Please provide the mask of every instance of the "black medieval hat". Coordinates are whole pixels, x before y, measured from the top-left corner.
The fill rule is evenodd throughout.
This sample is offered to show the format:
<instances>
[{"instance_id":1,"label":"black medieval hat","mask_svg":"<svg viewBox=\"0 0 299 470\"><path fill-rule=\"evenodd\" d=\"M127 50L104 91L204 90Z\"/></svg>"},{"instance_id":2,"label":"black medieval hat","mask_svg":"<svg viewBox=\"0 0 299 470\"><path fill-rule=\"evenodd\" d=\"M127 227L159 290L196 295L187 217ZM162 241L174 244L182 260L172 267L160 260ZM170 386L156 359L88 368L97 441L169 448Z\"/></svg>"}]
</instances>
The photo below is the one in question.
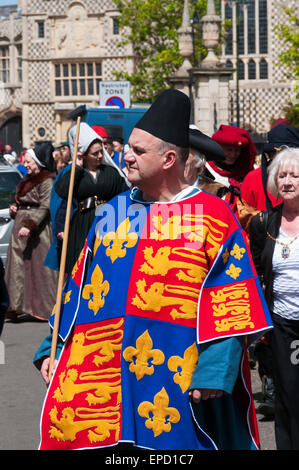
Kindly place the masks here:
<instances>
[{"instance_id":1,"label":"black medieval hat","mask_svg":"<svg viewBox=\"0 0 299 470\"><path fill-rule=\"evenodd\" d=\"M38 160L42 165L45 168L49 171L54 172L56 171L56 166L55 162L53 158L53 154L54 148L52 144L48 142L44 142L46 143L39 144L35 146L34 151L35 154Z\"/></svg>"},{"instance_id":2,"label":"black medieval hat","mask_svg":"<svg viewBox=\"0 0 299 470\"><path fill-rule=\"evenodd\" d=\"M271 129L268 133L267 141L264 145L264 152L268 153L277 149L279 149L283 146L294 147L299 147L299 129L293 126L289 125L279 124Z\"/></svg>"},{"instance_id":3,"label":"black medieval hat","mask_svg":"<svg viewBox=\"0 0 299 470\"><path fill-rule=\"evenodd\" d=\"M201 153L205 155L207 161L215 161L220 160L225 161L225 154L221 146L214 140L208 136L203 133L198 129L194 126L190 126L189 131L189 142L190 148L193 148L197 150Z\"/></svg>"},{"instance_id":4,"label":"black medieval hat","mask_svg":"<svg viewBox=\"0 0 299 470\"><path fill-rule=\"evenodd\" d=\"M143 130L164 141L182 147L189 148L189 128L190 112L191 108L190 101L187 95L175 89L168 89L161 93L135 126L137 128Z\"/></svg>"}]
</instances>

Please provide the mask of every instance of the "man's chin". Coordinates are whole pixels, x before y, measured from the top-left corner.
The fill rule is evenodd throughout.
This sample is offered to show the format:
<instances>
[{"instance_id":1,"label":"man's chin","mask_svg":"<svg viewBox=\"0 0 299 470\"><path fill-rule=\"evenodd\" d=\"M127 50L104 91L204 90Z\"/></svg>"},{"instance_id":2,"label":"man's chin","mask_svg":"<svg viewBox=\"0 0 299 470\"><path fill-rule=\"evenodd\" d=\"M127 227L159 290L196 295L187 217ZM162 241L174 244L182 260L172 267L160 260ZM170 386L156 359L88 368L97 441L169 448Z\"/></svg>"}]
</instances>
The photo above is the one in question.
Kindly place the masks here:
<instances>
[{"instance_id":1,"label":"man's chin","mask_svg":"<svg viewBox=\"0 0 299 470\"><path fill-rule=\"evenodd\" d=\"M138 176L134 170L132 171L129 170L127 176L128 181L132 184L136 184L140 179L139 180Z\"/></svg>"}]
</instances>

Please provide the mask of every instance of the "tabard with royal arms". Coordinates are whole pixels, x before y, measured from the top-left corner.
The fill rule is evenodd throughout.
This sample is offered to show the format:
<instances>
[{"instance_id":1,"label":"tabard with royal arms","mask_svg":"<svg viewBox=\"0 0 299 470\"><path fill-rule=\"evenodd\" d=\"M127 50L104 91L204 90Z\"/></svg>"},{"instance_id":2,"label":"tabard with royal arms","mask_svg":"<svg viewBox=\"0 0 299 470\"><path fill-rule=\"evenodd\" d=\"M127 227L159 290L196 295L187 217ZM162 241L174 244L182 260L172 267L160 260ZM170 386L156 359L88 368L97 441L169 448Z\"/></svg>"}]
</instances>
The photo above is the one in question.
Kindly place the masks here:
<instances>
[{"instance_id":1,"label":"tabard with royal arms","mask_svg":"<svg viewBox=\"0 0 299 470\"><path fill-rule=\"evenodd\" d=\"M233 214L223 201L202 191L198 191L183 200L173 203L145 203L134 193L129 191L120 195L102 207L94 222L85 246L64 289L61 312L60 335L66 342L46 396L41 421L41 449L80 449L112 446L120 441L131 442L140 447L151 449L215 449L215 443L197 424L191 411L188 394L193 372L197 366L200 350L200 343L233 336L261 334L268 329L271 322L248 250L246 238Z\"/></svg>"}]
</instances>

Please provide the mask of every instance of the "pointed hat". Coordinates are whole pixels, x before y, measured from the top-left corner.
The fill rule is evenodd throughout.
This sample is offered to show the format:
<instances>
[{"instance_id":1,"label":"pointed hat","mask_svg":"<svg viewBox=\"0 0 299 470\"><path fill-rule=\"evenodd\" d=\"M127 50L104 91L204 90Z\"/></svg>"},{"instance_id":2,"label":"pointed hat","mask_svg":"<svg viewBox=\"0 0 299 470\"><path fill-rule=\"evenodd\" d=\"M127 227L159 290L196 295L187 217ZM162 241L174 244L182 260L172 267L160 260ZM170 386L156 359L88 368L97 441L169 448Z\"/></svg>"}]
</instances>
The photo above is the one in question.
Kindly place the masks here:
<instances>
[{"instance_id":1,"label":"pointed hat","mask_svg":"<svg viewBox=\"0 0 299 470\"><path fill-rule=\"evenodd\" d=\"M189 147L189 128L190 112L191 108L190 101L187 95L175 89L169 89L162 92L135 126L137 128L145 131L156 137L157 137L166 142L171 143L180 147Z\"/></svg>"}]
</instances>

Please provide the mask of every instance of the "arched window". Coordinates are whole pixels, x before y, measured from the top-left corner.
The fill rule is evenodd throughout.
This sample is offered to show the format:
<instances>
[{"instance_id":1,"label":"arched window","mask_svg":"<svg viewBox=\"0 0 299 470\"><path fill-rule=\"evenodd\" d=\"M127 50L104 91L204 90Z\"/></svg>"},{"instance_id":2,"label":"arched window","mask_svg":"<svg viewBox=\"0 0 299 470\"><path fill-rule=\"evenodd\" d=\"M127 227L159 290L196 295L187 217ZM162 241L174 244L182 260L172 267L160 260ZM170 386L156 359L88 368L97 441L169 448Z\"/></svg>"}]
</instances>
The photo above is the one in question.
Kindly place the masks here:
<instances>
[{"instance_id":1,"label":"arched window","mask_svg":"<svg viewBox=\"0 0 299 470\"><path fill-rule=\"evenodd\" d=\"M266 60L265 59L261 59L259 65L259 71L260 79L267 79L268 77L268 64Z\"/></svg>"},{"instance_id":2,"label":"arched window","mask_svg":"<svg viewBox=\"0 0 299 470\"><path fill-rule=\"evenodd\" d=\"M9 72L10 68L9 45L5 45L0 47L0 81L5 82L3 83L8 83L10 79Z\"/></svg>"},{"instance_id":3,"label":"arched window","mask_svg":"<svg viewBox=\"0 0 299 470\"><path fill-rule=\"evenodd\" d=\"M252 59L250 59L248 63L248 79L256 79L256 64L254 60Z\"/></svg>"},{"instance_id":4,"label":"arched window","mask_svg":"<svg viewBox=\"0 0 299 470\"><path fill-rule=\"evenodd\" d=\"M239 60L239 78L240 80L244 80L245 76L245 71L244 62L241 60Z\"/></svg>"},{"instance_id":5,"label":"arched window","mask_svg":"<svg viewBox=\"0 0 299 470\"><path fill-rule=\"evenodd\" d=\"M233 68L233 64L231 60L227 60L225 64L227 68ZM231 80L233 78L233 74L231 74L229 78Z\"/></svg>"},{"instance_id":6,"label":"arched window","mask_svg":"<svg viewBox=\"0 0 299 470\"><path fill-rule=\"evenodd\" d=\"M231 26L227 32L225 46L225 54L230 55L234 54L233 53L233 26ZM232 19L232 8L227 2L225 5L225 19L233 20Z\"/></svg>"},{"instance_id":7,"label":"arched window","mask_svg":"<svg viewBox=\"0 0 299 470\"><path fill-rule=\"evenodd\" d=\"M17 79L20 84L22 81L22 44L16 44L16 55L17 59L16 63L17 71Z\"/></svg>"},{"instance_id":8,"label":"arched window","mask_svg":"<svg viewBox=\"0 0 299 470\"><path fill-rule=\"evenodd\" d=\"M267 0L259 0L259 52L263 54L267 53L268 51L268 33L267 29L268 25L267 18Z\"/></svg>"},{"instance_id":9,"label":"arched window","mask_svg":"<svg viewBox=\"0 0 299 470\"><path fill-rule=\"evenodd\" d=\"M240 8L239 11L239 16L238 33L237 38L239 50L239 54L244 54L244 12L243 8Z\"/></svg>"},{"instance_id":10,"label":"arched window","mask_svg":"<svg viewBox=\"0 0 299 470\"><path fill-rule=\"evenodd\" d=\"M255 0L249 0L248 5L248 53L251 54L256 52L255 31L256 33L255 12Z\"/></svg>"}]
</instances>

